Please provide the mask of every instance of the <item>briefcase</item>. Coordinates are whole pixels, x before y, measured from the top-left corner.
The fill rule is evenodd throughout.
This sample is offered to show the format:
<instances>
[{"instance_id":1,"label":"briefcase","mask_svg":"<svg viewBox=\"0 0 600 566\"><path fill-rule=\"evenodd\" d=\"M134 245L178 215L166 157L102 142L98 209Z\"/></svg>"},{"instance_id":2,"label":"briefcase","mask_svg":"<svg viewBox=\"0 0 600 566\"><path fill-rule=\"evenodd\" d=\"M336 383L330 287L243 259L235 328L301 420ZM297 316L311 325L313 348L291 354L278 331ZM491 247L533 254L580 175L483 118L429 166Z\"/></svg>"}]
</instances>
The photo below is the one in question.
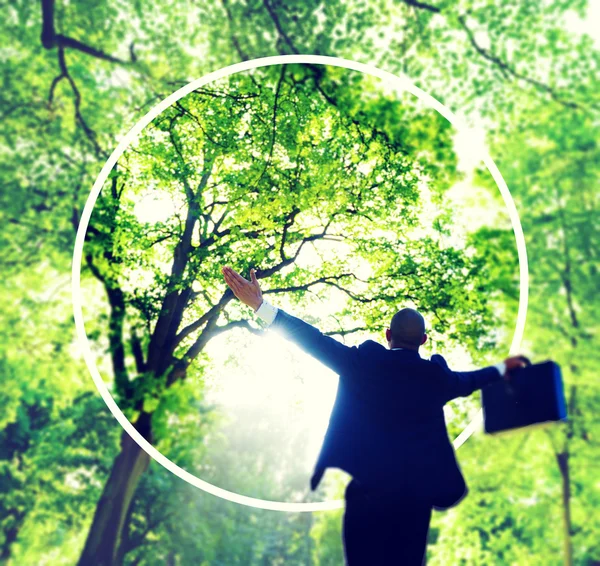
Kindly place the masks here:
<instances>
[{"instance_id":1,"label":"briefcase","mask_svg":"<svg viewBox=\"0 0 600 566\"><path fill-rule=\"evenodd\" d=\"M488 385L482 388L482 402L485 432L489 434L496 434L526 427L539 426L557 421L564 421L567 417L567 412L561 371L559 365L552 361L548 361L537 364L532 364L525 358L528 366L511 371L511 381L502 380Z\"/></svg>"}]
</instances>

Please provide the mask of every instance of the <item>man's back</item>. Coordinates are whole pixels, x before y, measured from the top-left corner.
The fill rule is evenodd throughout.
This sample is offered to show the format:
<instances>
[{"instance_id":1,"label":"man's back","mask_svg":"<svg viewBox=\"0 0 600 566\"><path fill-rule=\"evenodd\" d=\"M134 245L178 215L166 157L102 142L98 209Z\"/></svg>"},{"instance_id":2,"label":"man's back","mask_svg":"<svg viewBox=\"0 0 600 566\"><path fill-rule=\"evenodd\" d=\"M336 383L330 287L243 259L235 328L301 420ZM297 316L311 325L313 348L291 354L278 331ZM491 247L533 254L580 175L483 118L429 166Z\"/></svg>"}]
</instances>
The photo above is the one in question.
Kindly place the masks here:
<instances>
[{"instance_id":1,"label":"man's back","mask_svg":"<svg viewBox=\"0 0 600 566\"><path fill-rule=\"evenodd\" d=\"M422 359L417 350L389 350L370 339L359 346L348 347L301 320L279 309L271 326L338 374L340 381L329 425L310 485L315 489L327 468L337 466L365 485L376 486L380 491L399 492L410 490L413 495L429 499L435 507L451 507L463 497L466 487L447 434L442 405L455 397L469 395L486 384L502 377L494 366L471 372L451 372L441 357L437 355L437 363Z\"/></svg>"},{"instance_id":2,"label":"man's back","mask_svg":"<svg viewBox=\"0 0 600 566\"><path fill-rule=\"evenodd\" d=\"M327 467L340 467L365 486L377 486L378 490L393 492L410 490L431 498L442 506L448 506L462 497L465 487L446 429L443 408L451 392L448 376L442 366L421 358L415 350L389 350L373 341L368 341L360 345L352 370L340 375L340 382L328 429L316 468L314 485Z\"/></svg>"}]
</instances>

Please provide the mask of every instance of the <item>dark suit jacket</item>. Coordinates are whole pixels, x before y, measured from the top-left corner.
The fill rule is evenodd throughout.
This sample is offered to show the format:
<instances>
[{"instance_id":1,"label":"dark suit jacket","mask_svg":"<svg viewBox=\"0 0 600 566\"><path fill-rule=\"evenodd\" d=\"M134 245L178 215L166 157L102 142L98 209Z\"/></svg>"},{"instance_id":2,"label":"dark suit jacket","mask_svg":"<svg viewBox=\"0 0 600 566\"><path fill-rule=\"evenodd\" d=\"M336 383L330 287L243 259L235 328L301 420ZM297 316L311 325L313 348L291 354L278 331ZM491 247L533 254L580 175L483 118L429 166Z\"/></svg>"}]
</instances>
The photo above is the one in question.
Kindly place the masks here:
<instances>
[{"instance_id":1,"label":"dark suit jacket","mask_svg":"<svg viewBox=\"0 0 600 566\"><path fill-rule=\"evenodd\" d=\"M489 383L502 378L495 366L468 372L452 372L440 355L433 356L431 361L421 358L416 350L391 350L371 340L366 341L358 346L349 347L326 335L307 323L279 309L271 327L341 376L328 428L311 482L312 490L316 489L326 469L330 467L340 468L366 487L383 493L398 494L406 493L430 501L434 507L443 509L455 505L466 495L467 489L447 432L443 411L444 404L458 396L467 396Z\"/></svg>"}]
</instances>

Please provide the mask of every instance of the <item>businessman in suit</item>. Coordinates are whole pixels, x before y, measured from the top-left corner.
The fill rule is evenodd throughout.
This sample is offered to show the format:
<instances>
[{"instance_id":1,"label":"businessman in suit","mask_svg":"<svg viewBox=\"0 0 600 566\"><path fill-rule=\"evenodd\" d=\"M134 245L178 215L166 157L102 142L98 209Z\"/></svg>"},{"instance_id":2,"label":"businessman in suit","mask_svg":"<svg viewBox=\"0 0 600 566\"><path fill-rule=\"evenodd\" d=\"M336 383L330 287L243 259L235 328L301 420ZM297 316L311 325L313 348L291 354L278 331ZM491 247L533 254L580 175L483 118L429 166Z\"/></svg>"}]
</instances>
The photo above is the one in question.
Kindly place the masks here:
<instances>
[{"instance_id":1,"label":"businessman in suit","mask_svg":"<svg viewBox=\"0 0 600 566\"><path fill-rule=\"evenodd\" d=\"M443 406L455 397L466 396L492 382L509 377L512 370L525 364L520 357L510 357L497 365L474 371L452 372L442 357L436 354L429 361L420 357L419 348L427 339L423 317L415 309L405 308L395 314L386 333L388 348L371 340L349 347L322 333L314 327L263 300L255 270L250 271L250 282L229 267L221 269L226 282L238 299L252 308L260 319L341 376L329 424L311 481L311 488L315 490L327 468L340 468L352 477L345 492L346 506L343 524L344 553L348 566L419 565L424 563L428 530L432 509L444 510L459 504L468 491L446 429Z\"/></svg>"}]
</instances>

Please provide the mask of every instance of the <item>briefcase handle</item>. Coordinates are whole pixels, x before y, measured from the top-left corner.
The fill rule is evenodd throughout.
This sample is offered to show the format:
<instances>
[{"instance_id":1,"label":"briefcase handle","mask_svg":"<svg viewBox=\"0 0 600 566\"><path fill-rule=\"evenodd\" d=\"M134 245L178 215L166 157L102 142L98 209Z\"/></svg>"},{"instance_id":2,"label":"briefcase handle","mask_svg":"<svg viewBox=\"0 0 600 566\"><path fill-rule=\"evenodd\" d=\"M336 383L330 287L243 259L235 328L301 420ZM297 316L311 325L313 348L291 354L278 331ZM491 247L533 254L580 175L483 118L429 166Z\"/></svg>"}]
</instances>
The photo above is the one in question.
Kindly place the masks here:
<instances>
[{"instance_id":1,"label":"briefcase handle","mask_svg":"<svg viewBox=\"0 0 600 566\"><path fill-rule=\"evenodd\" d=\"M513 396L517 393L516 392L513 385L510 381L506 381L505 386L506 390L509 395ZM526 357L526 356L520 355L516 357L523 361L526 365L526 367L528 367L532 365L532 363L529 358Z\"/></svg>"},{"instance_id":2,"label":"briefcase handle","mask_svg":"<svg viewBox=\"0 0 600 566\"><path fill-rule=\"evenodd\" d=\"M532 364L532 363L528 357L522 355L518 355L520 356L516 356L520 359L527 365L525 366L531 366Z\"/></svg>"}]
</instances>

